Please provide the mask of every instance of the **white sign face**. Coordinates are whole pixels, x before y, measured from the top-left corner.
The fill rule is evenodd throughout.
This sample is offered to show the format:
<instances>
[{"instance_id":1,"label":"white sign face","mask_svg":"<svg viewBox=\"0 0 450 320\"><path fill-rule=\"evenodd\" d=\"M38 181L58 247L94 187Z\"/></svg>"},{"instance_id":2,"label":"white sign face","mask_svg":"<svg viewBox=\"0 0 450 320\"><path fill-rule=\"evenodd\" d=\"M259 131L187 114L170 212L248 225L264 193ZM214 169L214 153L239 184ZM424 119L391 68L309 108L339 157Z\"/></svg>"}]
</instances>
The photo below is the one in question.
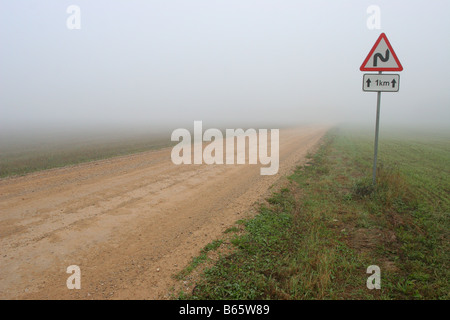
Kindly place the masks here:
<instances>
[{"instance_id":1,"label":"white sign face","mask_svg":"<svg viewBox=\"0 0 450 320\"><path fill-rule=\"evenodd\" d=\"M398 92L399 88L399 84L400 76L397 74L363 74L363 91L374 92Z\"/></svg>"}]
</instances>

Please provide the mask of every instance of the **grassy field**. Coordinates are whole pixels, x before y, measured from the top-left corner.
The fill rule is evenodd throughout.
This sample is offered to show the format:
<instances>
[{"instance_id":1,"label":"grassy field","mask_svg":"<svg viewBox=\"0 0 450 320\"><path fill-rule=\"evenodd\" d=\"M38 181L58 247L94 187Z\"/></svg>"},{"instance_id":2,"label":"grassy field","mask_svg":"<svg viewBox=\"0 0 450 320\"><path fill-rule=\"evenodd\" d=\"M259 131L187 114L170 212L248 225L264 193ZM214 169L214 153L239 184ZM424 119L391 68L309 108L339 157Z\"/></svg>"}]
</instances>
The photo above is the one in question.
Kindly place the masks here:
<instances>
[{"instance_id":1,"label":"grassy field","mask_svg":"<svg viewBox=\"0 0 450 320\"><path fill-rule=\"evenodd\" d=\"M373 149L373 132L354 129L334 129L327 134L319 151L310 157L306 165L298 168L289 178L289 185L271 196L253 219L238 222L220 239L207 246L178 277L186 282L195 280L193 292L174 292L174 298L189 299L449 299L449 255L450 171L450 133L434 133L382 131L379 147L378 184L373 188L371 181ZM380 266L381 274L381 289L368 289L366 284L369 276L366 269L372 265Z\"/></svg>"},{"instance_id":2,"label":"grassy field","mask_svg":"<svg viewBox=\"0 0 450 320\"><path fill-rule=\"evenodd\" d=\"M156 149L173 145L170 141L170 137L159 135L146 135L144 136L126 136L122 138L117 137L114 139L106 137L94 138L88 139L84 137L76 139L76 137L61 139L32 140L27 143L20 142L16 144L10 143L0 147L0 178L18 175L22 175L36 171L48 169L108 158Z\"/></svg>"}]
</instances>

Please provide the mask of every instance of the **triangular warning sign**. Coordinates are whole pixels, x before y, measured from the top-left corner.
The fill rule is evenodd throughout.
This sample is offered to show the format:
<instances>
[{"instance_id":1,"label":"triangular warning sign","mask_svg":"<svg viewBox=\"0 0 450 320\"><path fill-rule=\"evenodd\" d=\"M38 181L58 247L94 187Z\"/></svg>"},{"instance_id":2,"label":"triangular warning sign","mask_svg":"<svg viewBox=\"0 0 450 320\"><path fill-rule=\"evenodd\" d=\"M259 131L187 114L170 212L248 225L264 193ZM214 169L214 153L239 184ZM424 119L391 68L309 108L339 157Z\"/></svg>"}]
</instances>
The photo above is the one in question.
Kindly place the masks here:
<instances>
[{"instance_id":1,"label":"triangular warning sign","mask_svg":"<svg viewBox=\"0 0 450 320\"><path fill-rule=\"evenodd\" d=\"M392 47L384 33L382 33L377 40L366 58L362 64L360 68L361 71L402 71L403 68Z\"/></svg>"}]
</instances>

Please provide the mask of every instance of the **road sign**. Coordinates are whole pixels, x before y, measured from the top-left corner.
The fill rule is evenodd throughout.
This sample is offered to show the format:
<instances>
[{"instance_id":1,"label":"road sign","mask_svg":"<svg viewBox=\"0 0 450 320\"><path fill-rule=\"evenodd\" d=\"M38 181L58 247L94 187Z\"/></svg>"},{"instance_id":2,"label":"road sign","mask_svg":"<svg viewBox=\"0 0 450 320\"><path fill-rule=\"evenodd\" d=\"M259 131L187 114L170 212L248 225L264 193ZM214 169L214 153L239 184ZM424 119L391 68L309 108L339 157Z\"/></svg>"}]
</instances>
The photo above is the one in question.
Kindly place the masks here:
<instances>
[{"instance_id":1,"label":"road sign","mask_svg":"<svg viewBox=\"0 0 450 320\"><path fill-rule=\"evenodd\" d=\"M385 34L381 32L381 34L377 40L366 58L360 68L361 71L402 71L403 68L400 62L387 38Z\"/></svg>"},{"instance_id":2,"label":"road sign","mask_svg":"<svg viewBox=\"0 0 450 320\"><path fill-rule=\"evenodd\" d=\"M377 92L377 103L376 118L375 137L374 150L373 173L372 181L375 186L376 182L377 157L378 149L379 123L380 114L381 94L384 91L397 92L399 88L399 75L391 74L382 74L382 71L402 71L403 68L385 34L381 33L368 55L359 69L362 71L378 71L378 74L364 74L363 79L363 91L369 91Z\"/></svg>"},{"instance_id":3,"label":"road sign","mask_svg":"<svg viewBox=\"0 0 450 320\"><path fill-rule=\"evenodd\" d=\"M397 74L363 74L363 91L374 92L398 92L399 88L400 76Z\"/></svg>"}]
</instances>

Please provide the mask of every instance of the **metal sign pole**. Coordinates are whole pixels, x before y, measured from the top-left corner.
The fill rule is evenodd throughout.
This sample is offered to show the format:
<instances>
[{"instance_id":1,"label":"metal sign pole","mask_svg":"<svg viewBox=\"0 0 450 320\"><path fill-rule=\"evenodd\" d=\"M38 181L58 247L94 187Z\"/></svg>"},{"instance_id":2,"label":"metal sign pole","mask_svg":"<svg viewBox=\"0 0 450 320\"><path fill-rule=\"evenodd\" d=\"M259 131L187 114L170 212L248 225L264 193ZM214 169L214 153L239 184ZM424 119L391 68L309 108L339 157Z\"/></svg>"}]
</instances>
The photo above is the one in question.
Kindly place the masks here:
<instances>
[{"instance_id":1,"label":"metal sign pole","mask_svg":"<svg viewBox=\"0 0 450 320\"><path fill-rule=\"evenodd\" d=\"M376 121L375 139L374 152L373 171L373 180L372 178L373 185L376 185L376 177L377 161L378 145L379 125L380 109L381 91L377 91L377 102ZM379 71L379 75L383 72Z\"/></svg>"}]
</instances>

